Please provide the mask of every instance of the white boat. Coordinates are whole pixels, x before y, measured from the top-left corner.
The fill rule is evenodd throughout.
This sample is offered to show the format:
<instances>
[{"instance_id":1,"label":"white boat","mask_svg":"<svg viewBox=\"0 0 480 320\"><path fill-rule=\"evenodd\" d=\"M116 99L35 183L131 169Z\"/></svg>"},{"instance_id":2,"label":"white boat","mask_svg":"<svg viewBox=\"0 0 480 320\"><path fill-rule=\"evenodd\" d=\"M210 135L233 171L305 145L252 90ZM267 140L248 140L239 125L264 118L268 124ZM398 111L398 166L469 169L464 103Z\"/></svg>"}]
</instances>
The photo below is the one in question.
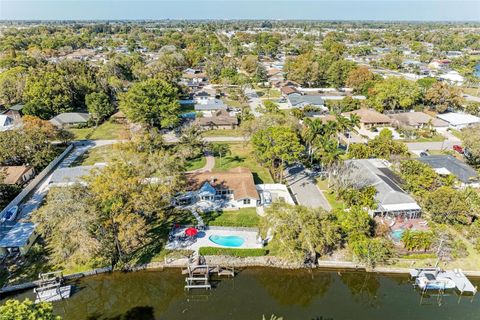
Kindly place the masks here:
<instances>
[{"instance_id":1,"label":"white boat","mask_svg":"<svg viewBox=\"0 0 480 320\"><path fill-rule=\"evenodd\" d=\"M456 287L456 285L454 281L450 279L446 278L436 278L434 274L430 273L425 273L424 276L423 276L416 278L415 283L420 289L425 290L443 290L452 289Z\"/></svg>"}]
</instances>

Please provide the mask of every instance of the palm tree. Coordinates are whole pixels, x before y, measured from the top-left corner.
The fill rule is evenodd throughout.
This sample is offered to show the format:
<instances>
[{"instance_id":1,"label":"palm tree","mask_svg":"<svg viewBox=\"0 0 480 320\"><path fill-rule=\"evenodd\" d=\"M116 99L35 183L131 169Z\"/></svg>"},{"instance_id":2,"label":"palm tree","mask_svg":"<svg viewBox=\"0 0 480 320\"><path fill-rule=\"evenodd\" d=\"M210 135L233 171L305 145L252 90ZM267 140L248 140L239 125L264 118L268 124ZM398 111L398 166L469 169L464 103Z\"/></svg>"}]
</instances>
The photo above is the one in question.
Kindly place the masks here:
<instances>
[{"instance_id":1,"label":"palm tree","mask_svg":"<svg viewBox=\"0 0 480 320\"><path fill-rule=\"evenodd\" d=\"M316 119L306 118L304 121L304 126L302 132L302 137L307 145L307 150L308 156L312 162L313 158L314 148L315 142L322 133L323 133L324 129L322 121L320 119Z\"/></svg>"},{"instance_id":2,"label":"palm tree","mask_svg":"<svg viewBox=\"0 0 480 320\"><path fill-rule=\"evenodd\" d=\"M355 128L359 128L361 119L360 116L354 113L352 113L350 114L349 125L349 130L348 128L349 134L347 138L347 147L346 151L348 152L350 143L350 136L351 136L350 132L358 133L357 129Z\"/></svg>"}]
</instances>

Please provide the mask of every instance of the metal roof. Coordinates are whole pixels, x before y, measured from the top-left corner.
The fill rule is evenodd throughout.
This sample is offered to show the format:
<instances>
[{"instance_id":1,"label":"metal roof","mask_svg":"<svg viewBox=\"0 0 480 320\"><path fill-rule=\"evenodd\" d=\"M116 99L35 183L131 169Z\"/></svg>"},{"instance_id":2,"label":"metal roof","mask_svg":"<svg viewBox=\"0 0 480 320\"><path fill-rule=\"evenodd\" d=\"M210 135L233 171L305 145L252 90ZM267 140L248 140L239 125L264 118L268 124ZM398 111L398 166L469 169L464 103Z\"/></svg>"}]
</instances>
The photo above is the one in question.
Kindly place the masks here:
<instances>
[{"instance_id":1,"label":"metal roof","mask_svg":"<svg viewBox=\"0 0 480 320\"><path fill-rule=\"evenodd\" d=\"M465 163L450 155L432 155L430 156L421 157L417 160L419 160L433 168L440 174L448 172L455 176L456 178L464 183L474 182L479 180L479 176L477 172L471 167Z\"/></svg>"},{"instance_id":2,"label":"metal roof","mask_svg":"<svg viewBox=\"0 0 480 320\"><path fill-rule=\"evenodd\" d=\"M14 225L0 241L0 248L12 248L25 246L28 242L29 239L35 230L37 225L33 223L29 222L19 222Z\"/></svg>"},{"instance_id":3,"label":"metal roof","mask_svg":"<svg viewBox=\"0 0 480 320\"><path fill-rule=\"evenodd\" d=\"M287 96L288 99L292 106L303 106L308 105L319 106L323 106L324 104L324 100L321 96L317 95L303 95L296 93L292 93Z\"/></svg>"}]
</instances>

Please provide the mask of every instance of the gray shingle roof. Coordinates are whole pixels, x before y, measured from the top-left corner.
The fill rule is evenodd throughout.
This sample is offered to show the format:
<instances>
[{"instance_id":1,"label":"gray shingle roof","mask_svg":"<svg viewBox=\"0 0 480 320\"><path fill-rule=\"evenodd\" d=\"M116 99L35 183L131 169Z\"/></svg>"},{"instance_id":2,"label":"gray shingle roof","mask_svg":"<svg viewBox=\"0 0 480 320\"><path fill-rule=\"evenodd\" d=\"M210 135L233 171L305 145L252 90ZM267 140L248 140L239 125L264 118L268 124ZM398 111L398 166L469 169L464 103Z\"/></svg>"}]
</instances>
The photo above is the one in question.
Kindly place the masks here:
<instances>
[{"instance_id":1,"label":"gray shingle roof","mask_svg":"<svg viewBox=\"0 0 480 320\"><path fill-rule=\"evenodd\" d=\"M301 107L307 105L319 106L323 106L324 104L324 100L321 96L315 95L303 95L296 93L292 93L294 94L289 94L287 97L290 103L293 107Z\"/></svg>"},{"instance_id":2,"label":"gray shingle roof","mask_svg":"<svg viewBox=\"0 0 480 320\"><path fill-rule=\"evenodd\" d=\"M471 167L465 163L450 155L432 155L430 156L420 157L419 160L427 164L435 169L446 169L459 180L465 183L475 182L479 181L479 176L477 172Z\"/></svg>"},{"instance_id":3,"label":"gray shingle roof","mask_svg":"<svg viewBox=\"0 0 480 320\"><path fill-rule=\"evenodd\" d=\"M389 169L387 161L380 159L360 159L356 160L349 160L345 163L352 163L355 169L353 170L360 170L366 181L368 181L368 185L375 187L377 192L375 198L377 201L379 211L390 211L413 210L420 210L420 208L414 199L403 190L400 186L400 179Z\"/></svg>"},{"instance_id":4,"label":"gray shingle roof","mask_svg":"<svg viewBox=\"0 0 480 320\"><path fill-rule=\"evenodd\" d=\"M198 111L202 111L217 110L226 109L227 107L223 102L222 100L216 99L212 99L212 100L205 104L198 104L198 103L194 105L194 110Z\"/></svg>"},{"instance_id":5,"label":"gray shingle roof","mask_svg":"<svg viewBox=\"0 0 480 320\"><path fill-rule=\"evenodd\" d=\"M62 113L56 116L50 120L51 123L55 125L75 124L84 123L88 122L90 115L87 113L77 113L74 112L70 113Z\"/></svg>"}]
</instances>

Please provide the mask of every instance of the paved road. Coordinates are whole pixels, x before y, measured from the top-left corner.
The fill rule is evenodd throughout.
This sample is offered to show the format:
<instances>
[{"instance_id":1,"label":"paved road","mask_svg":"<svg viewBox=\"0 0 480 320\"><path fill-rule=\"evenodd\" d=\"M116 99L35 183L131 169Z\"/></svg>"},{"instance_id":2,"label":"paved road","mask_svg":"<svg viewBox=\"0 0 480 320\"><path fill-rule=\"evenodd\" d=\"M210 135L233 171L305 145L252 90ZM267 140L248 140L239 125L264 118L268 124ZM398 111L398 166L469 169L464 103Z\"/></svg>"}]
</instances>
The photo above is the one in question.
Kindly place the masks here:
<instances>
[{"instance_id":1,"label":"paved road","mask_svg":"<svg viewBox=\"0 0 480 320\"><path fill-rule=\"evenodd\" d=\"M260 117L261 113L257 111L257 107L258 107L262 105L262 99L257 95L256 91L251 88L246 88L244 92L247 97L249 98L248 103L253 115L256 117Z\"/></svg>"},{"instance_id":2,"label":"paved road","mask_svg":"<svg viewBox=\"0 0 480 320\"><path fill-rule=\"evenodd\" d=\"M194 170L186 172L189 173L199 173L208 172L212 171L215 165L215 160L214 156L210 153L205 153L206 162L204 167Z\"/></svg>"},{"instance_id":3,"label":"paved road","mask_svg":"<svg viewBox=\"0 0 480 320\"><path fill-rule=\"evenodd\" d=\"M242 137L221 136L218 137L205 137L204 136L203 141L208 142L244 142L249 140L248 138ZM179 140L179 138L173 134L169 133L163 135L165 142L170 143L177 143Z\"/></svg>"},{"instance_id":4,"label":"paved road","mask_svg":"<svg viewBox=\"0 0 480 320\"><path fill-rule=\"evenodd\" d=\"M332 208L321 191L317 188L315 176L312 172L300 165L296 165L286 170L286 176L287 183L292 193L298 204L313 208L323 208L328 211Z\"/></svg>"}]
</instances>

